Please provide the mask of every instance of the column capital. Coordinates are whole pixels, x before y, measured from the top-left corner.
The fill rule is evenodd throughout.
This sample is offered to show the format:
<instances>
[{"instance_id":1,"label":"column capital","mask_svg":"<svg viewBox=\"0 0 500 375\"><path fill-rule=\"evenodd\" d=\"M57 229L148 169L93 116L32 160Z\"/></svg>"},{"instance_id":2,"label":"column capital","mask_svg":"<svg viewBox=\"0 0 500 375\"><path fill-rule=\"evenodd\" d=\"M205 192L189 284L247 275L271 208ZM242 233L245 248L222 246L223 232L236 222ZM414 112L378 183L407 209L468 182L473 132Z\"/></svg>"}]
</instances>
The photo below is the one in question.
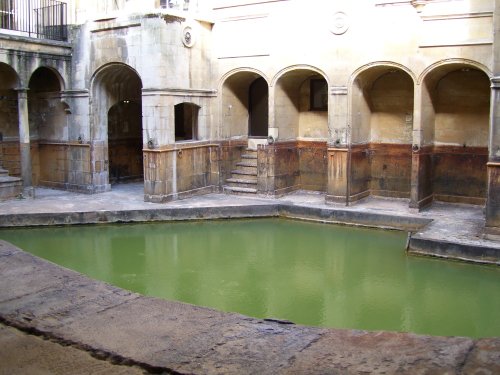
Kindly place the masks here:
<instances>
[{"instance_id":1,"label":"column capital","mask_svg":"<svg viewBox=\"0 0 500 375\"><path fill-rule=\"evenodd\" d=\"M491 78L491 88L494 89L500 89L500 76L495 76Z\"/></svg>"},{"instance_id":2,"label":"column capital","mask_svg":"<svg viewBox=\"0 0 500 375\"><path fill-rule=\"evenodd\" d=\"M346 86L332 86L330 90L331 95L346 95L348 94L348 90Z\"/></svg>"},{"instance_id":3,"label":"column capital","mask_svg":"<svg viewBox=\"0 0 500 375\"><path fill-rule=\"evenodd\" d=\"M20 96L22 97L23 95L27 95L27 94L29 90L29 88L27 88L21 87L23 88L18 88L14 89L17 93L19 98Z\"/></svg>"}]
</instances>

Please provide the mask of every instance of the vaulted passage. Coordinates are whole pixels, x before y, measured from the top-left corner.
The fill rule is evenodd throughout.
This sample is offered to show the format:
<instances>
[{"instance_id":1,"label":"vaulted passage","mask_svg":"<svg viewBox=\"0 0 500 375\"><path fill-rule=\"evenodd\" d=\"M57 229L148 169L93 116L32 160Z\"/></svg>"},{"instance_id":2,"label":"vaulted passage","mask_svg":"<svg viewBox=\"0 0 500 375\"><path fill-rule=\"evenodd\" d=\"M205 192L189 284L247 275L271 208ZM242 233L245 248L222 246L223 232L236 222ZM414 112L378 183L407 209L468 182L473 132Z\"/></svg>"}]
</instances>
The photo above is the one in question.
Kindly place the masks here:
<instances>
[{"instance_id":1,"label":"vaulted passage","mask_svg":"<svg viewBox=\"0 0 500 375\"><path fill-rule=\"evenodd\" d=\"M226 79L223 86L222 93L223 135L230 138L237 137L246 137L250 136L267 137L268 119L268 85L264 78L253 72L247 72L245 71L236 73Z\"/></svg>"},{"instance_id":2,"label":"vaulted passage","mask_svg":"<svg viewBox=\"0 0 500 375\"><path fill-rule=\"evenodd\" d=\"M430 104L425 106L423 110L425 142L424 152L427 156L425 167L421 172L425 171L427 191L427 196L432 196L434 200L479 204L484 204L487 196L487 172L490 104L490 82L486 74L481 71L470 66L455 64L438 68L426 77L424 99Z\"/></svg>"},{"instance_id":3,"label":"vaulted passage","mask_svg":"<svg viewBox=\"0 0 500 375\"><path fill-rule=\"evenodd\" d=\"M143 178L142 145L141 104L136 101L123 100L113 105L108 112L108 145L110 172L110 183L141 179Z\"/></svg>"},{"instance_id":4,"label":"vaulted passage","mask_svg":"<svg viewBox=\"0 0 500 375\"><path fill-rule=\"evenodd\" d=\"M128 66L121 64L113 64L102 69L95 77L93 85L93 91L94 99L92 108L93 130L93 137L92 142L94 146L92 158L92 176L94 185L98 191L110 189L108 184L130 180L143 179L143 159L142 150L144 146L142 130L142 81L136 72Z\"/></svg>"},{"instance_id":5,"label":"vaulted passage","mask_svg":"<svg viewBox=\"0 0 500 375\"><path fill-rule=\"evenodd\" d=\"M353 87L352 110L352 141L350 199L355 200L371 195L406 198L410 197L411 167L412 160L411 151L413 123L414 87L411 77L404 71L396 68L385 66L378 66L364 71L355 79Z\"/></svg>"},{"instance_id":6,"label":"vaulted passage","mask_svg":"<svg viewBox=\"0 0 500 375\"><path fill-rule=\"evenodd\" d=\"M68 115L65 110L67 106L61 99L61 79L58 74L51 69L44 67L36 69L29 80L28 102L30 129L33 184L35 186L64 187L70 178L70 170L68 148L63 145L68 139Z\"/></svg>"},{"instance_id":7,"label":"vaulted passage","mask_svg":"<svg viewBox=\"0 0 500 375\"><path fill-rule=\"evenodd\" d=\"M15 90L18 85L18 77L15 71L8 65L0 63L0 154L0 168L8 170L10 175L21 176L21 171L19 147L19 135L18 114L17 93Z\"/></svg>"},{"instance_id":8,"label":"vaulted passage","mask_svg":"<svg viewBox=\"0 0 500 375\"><path fill-rule=\"evenodd\" d=\"M275 106L276 126L278 127L279 137L282 140L296 139L298 137L326 140L328 136L328 86L327 82L323 76L312 70L306 69L297 69L286 73L277 80L275 91Z\"/></svg>"}]
</instances>

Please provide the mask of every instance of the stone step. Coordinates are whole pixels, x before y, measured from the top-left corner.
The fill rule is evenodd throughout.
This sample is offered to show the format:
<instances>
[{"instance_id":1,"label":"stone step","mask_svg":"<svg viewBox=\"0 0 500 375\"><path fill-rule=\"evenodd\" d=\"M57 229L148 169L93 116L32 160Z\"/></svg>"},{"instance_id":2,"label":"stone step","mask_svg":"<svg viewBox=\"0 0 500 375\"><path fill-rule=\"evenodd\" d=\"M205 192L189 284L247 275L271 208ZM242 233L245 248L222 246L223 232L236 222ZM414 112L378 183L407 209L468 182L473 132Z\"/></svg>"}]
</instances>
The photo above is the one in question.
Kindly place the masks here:
<instances>
[{"instance_id":1,"label":"stone step","mask_svg":"<svg viewBox=\"0 0 500 375\"><path fill-rule=\"evenodd\" d=\"M0 169L0 177L3 176L8 176L9 172L8 174L8 170L4 169L1 166Z\"/></svg>"},{"instance_id":2,"label":"stone step","mask_svg":"<svg viewBox=\"0 0 500 375\"><path fill-rule=\"evenodd\" d=\"M256 168L254 168L250 170L244 170L242 169L230 171L232 175L251 176L255 176L253 177L257 178L257 172Z\"/></svg>"},{"instance_id":3,"label":"stone step","mask_svg":"<svg viewBox=\"0 0 500 375\"><path fill-rule=\"evenodd\" d=\"M21 178L9 176L0 176L0 201L9 199L17 197L22 193L22 182Z\"/></svg>"},{"instance_id":4,"label":"stone step","mask_svg":"<svg viewBox=\"0 0 500 375\"><path fill-rule=\"evenodd\" d=\"M0 176L0 184L4 183L21 182L22 180L21 178L17 177L10 176L6 175L8 176Z\"/></svg>"},{"instance_id":5,"label":"stone step","mask_svg":"<svg viewBox=\"0 0 500 375\"><path fill-rule=\"evenodd\" d=\"M257 167L255 166L243 166L239 165L238 164L237 169L244 172L249 175L253 175L257 176Z\"/></svg>"},{"instance_id":6,"label":"stone step","mask_svg":"<svg viewBox=\"0 0 500 375\"><path fill-rule=\"evenodd\" d=\"M258 180L256 175L240 174L232 174L231 177L225 181L229 181L233 183L239 183L237 182L246 183L257 184L257 180Z\"/></svg>"},{"instance_id":7,"label":"stone step","mask_svg":"<svg viewBox=\"0 0 500 375\"><path fill-rule=\"evenodd\" d=\"M257 189L255 188L234 187L231 186L224 186L223 189L224 193L234 194L241 195L253 195L257 194Z\"/></svg>"},{"instance_id":8,"label":"stone step","mask_svg":"<svg viewBox=\"0 0 500 375\"><path fill-rule=\"evenodd\" d=\"M249 160L237 162L236 165L236 166L243 167L250 167L257 168L257 160L255 159L251 160Z\"/></svg>"},{"instance_id":9,"label":"stone step","mask_svg":"<svg viewBox=\"0 0 500 375\"><path fill-rule=\"evenodd\" d=\"M257 158L257 154L256 153L254 154L243 154L241 155L241 159L254 160L258 159Z\"/></svg>"},{"instance_id":10,"label":"stone step","mask_svg":"<svg viewBox=\"0 0 500 375\"><path fill-rule=\"evenodd\" d=\"M257 180L255 179L246 179L234 178L230 178L226 180L227 186L233 187L254 188L255 188L257 184Z\"/></svg>"}]
</instances>

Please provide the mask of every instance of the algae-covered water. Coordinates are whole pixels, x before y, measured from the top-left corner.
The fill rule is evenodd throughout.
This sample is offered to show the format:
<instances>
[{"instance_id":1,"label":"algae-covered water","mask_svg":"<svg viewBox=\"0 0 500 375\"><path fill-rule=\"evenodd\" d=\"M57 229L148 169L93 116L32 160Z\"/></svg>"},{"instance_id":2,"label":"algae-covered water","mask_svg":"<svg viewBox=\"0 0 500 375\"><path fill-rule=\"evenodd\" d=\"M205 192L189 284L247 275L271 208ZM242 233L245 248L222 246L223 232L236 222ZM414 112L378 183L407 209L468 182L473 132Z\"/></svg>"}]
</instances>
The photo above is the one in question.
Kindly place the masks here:
<instances>
[{"instance_id":1,"label":"algae-covered water","mask_svg":"<svg viewBox=\"0 0 500 375\"><path fill-rule=\"evenodd\" d=\"M257 219L253 220L237 220L83 226L0 230L0 237L34 254L97 279L143 294L236 312L256 317L285 319L300 324L359 329L405 331L436 335L455 335L475 337L500 336L500 268L405 256L406 233L365 229L280 219Z\"/></svg>"}]
</instances>

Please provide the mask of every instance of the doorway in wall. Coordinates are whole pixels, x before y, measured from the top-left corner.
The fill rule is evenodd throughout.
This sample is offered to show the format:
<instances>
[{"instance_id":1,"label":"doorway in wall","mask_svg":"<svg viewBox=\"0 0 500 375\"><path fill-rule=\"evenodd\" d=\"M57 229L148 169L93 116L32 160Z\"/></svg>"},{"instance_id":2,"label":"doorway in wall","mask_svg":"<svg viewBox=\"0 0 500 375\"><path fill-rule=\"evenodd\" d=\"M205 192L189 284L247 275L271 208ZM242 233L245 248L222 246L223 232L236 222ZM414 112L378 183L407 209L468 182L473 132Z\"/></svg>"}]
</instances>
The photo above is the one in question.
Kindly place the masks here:
<instances>
[{"instance_id":1,"label":"doorway in wall","mask_svg":"<svg viewBox=\"0 0 500 375\"><path fill-rule=\"evenodd\" d=\"M253 81L249 88L249 137L268 137L268 121L269 123L268 101L269 95L267 82L261 77Z\"/></svg>"}]
</instances>

